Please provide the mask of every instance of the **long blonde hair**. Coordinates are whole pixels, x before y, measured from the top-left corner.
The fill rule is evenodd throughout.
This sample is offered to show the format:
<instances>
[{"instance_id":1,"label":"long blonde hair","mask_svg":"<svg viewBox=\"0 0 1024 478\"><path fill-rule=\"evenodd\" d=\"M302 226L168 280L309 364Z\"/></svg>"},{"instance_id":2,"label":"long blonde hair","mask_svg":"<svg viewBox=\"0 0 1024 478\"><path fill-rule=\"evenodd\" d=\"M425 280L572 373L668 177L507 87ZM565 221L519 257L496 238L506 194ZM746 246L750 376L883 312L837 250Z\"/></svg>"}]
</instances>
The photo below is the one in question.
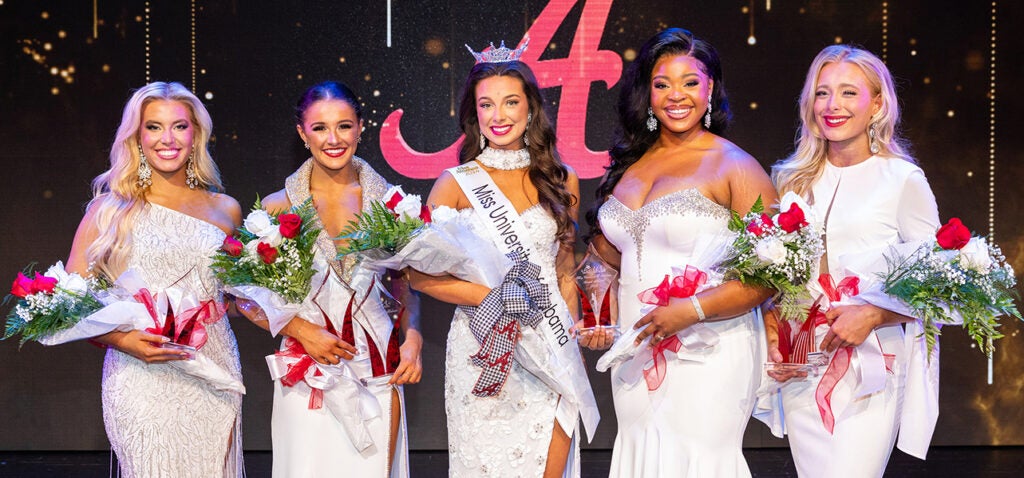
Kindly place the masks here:
<instances>
[{"instance_id":1,"label":"long blonde hair","mask_svg":"<svg viewBox=\"0 0 1024 478\"><path fill-rule=\"evenodd\" d=\"M899 134L898 130L900 113L894 83L889 70L881 60L869 51L847 45L833 45L825 48L816 56L809 69L799 101L801 125L796 141L796 149L790 156L774 165L772 169L772 178L779 192L793 191L805 197L824 169L828 148L828 141L820 132L814 114L814 104L818 75L827 64L845 62L858 66L866 77L874 95L881 95L881 108L872 117L880 156L898 158L913 163L917 163L909 152L908 144Z\"/></svg>"},{"instance_id":2,"label":"long blonde hair","mask_svg":"<svg viewBox=\"0 0 1024 478\"><path fill-rule=\"evenodd\" d=\"M132 247L131 231L145 204L148 188L140 188L137 183L140 158L139 132L145 107L153 101L166 100L181 102L190 112L190 120L196 132L193 136L192 159L200 188L220 192L223 188L218 169L208 150L208 144L212 131L212 121L205 107L198 98L180 83L153 82L135 91L124 107L122 119L110 151L110 169L97 176L92 182L93 198L87 206L92 212L99 235L85 252L93 273L114 280L125 270Z\"/></svg>"}]
</instances>

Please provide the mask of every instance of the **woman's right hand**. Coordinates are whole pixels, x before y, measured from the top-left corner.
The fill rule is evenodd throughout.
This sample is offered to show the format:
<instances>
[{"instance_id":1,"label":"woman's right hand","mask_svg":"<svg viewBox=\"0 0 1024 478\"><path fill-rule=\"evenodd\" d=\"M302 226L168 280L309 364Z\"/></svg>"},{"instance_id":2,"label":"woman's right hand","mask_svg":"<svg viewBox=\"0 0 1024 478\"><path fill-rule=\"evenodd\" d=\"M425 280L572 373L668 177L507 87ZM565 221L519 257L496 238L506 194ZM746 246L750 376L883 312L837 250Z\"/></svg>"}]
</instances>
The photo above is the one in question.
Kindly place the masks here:
<instances>
[{"instance_id":1,"label":"woman's right hand","mask_svg":"<svg viewBox=\"0 0 1024 478\"><path fill-rule=\"evenodd\" d=\"M139 330L135 330L128 332L111 332L95 338L98 342L108 345L147 363L161 363L179 360L187 360L191 358L190 354L184 351L166 348L162 348L161 345L170 341L168 337Z\"/></svg>"},{"instance_id":2,"label":"woman's right hand","mask_svg":"<svg viewBox=\"0 0 1024 478\"><path fill-rule=\"evenodd\" d=\"M575 331L578 343L584 347L593 350L604 350L610 348L615 339L615 334L613 330L607 329L595 329L597 330Z\"/></svg>"},{"instance_id":3,"label":"woman's right hand","mask_svg":"<svg viewBox=\"0 0 1024 478\"><path fill-rule=\"evenodd\" d=\"M337 336L331 333L325 328L297 317L292 319L282 331L286 335L298 340L308 354L319 363L336 365L342 360L351 360L358 350L352 345L342 340Z\"/></svg>"}]
</instances>

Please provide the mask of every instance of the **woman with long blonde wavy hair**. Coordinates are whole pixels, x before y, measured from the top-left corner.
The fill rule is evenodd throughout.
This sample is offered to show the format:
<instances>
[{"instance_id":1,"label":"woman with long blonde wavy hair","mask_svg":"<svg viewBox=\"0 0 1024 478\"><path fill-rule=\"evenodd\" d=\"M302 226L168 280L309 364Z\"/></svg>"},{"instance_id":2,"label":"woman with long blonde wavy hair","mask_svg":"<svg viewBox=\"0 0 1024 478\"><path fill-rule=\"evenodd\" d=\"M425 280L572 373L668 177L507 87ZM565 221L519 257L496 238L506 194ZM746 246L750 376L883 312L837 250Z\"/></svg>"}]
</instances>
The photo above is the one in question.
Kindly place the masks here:
<instances>
[{"instance_id":1,"label":"woman with long blonde wavy hair","mask_svg":"<svg viewBox=\"0 0 1024 478\"><path fill-rule=\"evenodd\" d=\"M242 221L239 203L223 193L218 170L207 149L213 123L198 98L179 83L154 82L138 89L126 103L110 154L111 167L93 180L94 196L78 228L67 265L68 272L97 275L112 282L130 268L154 290L173 286L207 299L220 300L214 278L208 267L211 255ZM190 359L188 352L165 346L169 338L139 330L127 332L114 331L94 339L108 346L102 378L102 398L105 427L113 450L117 455L122 476L234 477L243 475L240 434L241 395L219 390L168 365L170 361ZM206 325L207 339L201 352L240 380L241 376L236 340L226 318L217 317Z\"/></svg>"},{"instance_id":2,"label":"woman with long blonde wavy hair","mask_svg":"<svg viewBox=\"0 0 1024 478\"><path fill-rule=\"evenodd\" d=\"M831 363L819 376L786 381L792 377L769 374L781 382L774 392L779 394L784 427L773 430L778 434L787 432L799 476L882 476L898 433L900 449L920 458L925 456L937 416L938 347L929 361L916 319L847 297L849 305L828 306L831 299L821 284L840 283L855 264L884 264L883 255L894 245L932 238L939 224L937 206L927 180L898 133L900 113L893 80L885 64L871 52L846 45L824 47L811 64L800 99L801 127L793 154L773 167L773 179L780 194L792 191L807 199L815 219L823 225L826 252L820 263L821 278L808 284L812 296L819 299L827 312L808 317L806 334L799 334L801 323L781 324L781 333L772 332L773 313L767 315L771 361L802 361L795 344L790 357L784 357L777 346L778 340L793 343L811 340L811 353L822 353ZM857 295L850 287L846 295Z\"/></svg>"}]
</instances>

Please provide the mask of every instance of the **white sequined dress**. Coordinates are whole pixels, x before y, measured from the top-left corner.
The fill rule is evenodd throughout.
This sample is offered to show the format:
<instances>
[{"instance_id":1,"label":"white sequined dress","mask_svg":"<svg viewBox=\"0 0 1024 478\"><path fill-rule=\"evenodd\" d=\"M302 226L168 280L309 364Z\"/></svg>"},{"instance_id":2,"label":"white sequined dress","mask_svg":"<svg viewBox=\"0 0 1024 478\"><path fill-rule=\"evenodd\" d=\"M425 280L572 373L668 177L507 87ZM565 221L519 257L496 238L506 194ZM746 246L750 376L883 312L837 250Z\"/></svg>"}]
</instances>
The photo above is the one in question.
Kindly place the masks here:
<instances>
[{"instance_id":1,"label":"white sequined dress","mask_svg":"<svg viewBox=\"0 0 1024 478\"><path fill-rule=\"evenodd\" d=\"M103 369L102 400L105 428L112 447L120 462L121 476L145 478L232 477L244 476L241 452L241 397L238 393L215 390L204 381L193 377L168 364L148 364L110 347L107 352ZM209 268L210 258L222 243L226 233L212 224L150 202L140 214L132 232L133 245L129 263L152 288L180 287L195 293L201 298L209 298L217 289L217 282ZM225 317L207 326L208 339L200 351L240 381L241 374L237 344L228 321Z\"/></svg>"},{"instance_id":2,"label":"white sequined dress","mask_svg":"<svg viewBox=\"0 0 1024 478\"><path fill-rule=\"evenodd\" d=\"M696 351L666 352L667 363L665 379L651 392L645 381L626 372L639 370L629 362L651 360L650 348L610 370L618 428L609 476L625 478L660 477L751 477L741 449L743 434L755 402L763 350L763 328L759 315L752 311L736 318L699 324L713 331L719 341L712 347ZM656 199L636 210L631 210L611 195L601 208L598 217L605 237L622 252L619 291L619 318L621 330L629 330L643 315L637 293L658 285L673 266L684 267L694 261L698 235L725 233L730 211L691 188L674 192Z\"/></svg>"},{"instance_id":3,"label":"white sequined dress","mask_svg":"<svg viewBox=\"0 0 1024 478\"><path fill-rule=\"evenodd\" d=\"M447 415L449 450L449 473L450 477L477 478L500 477L539 477L543 475L560 397L538 378L514 362L500 393L493 397L477 397L471 392L482 370L469 359L481 348L469 327L470 318L461 308L456 310L447 341L445 372L445 407ZM542 282L557 289L555 266L558 244L556 237L557 225L548 210L537 204L520 214L520 218L531 235L532 261L540 265ZM574 441L564 476L579 477L579 439ZM490 235L478 213L463 210L462 214L472 214L471 231L485 238Z\"/></svg>"}]
</instances>

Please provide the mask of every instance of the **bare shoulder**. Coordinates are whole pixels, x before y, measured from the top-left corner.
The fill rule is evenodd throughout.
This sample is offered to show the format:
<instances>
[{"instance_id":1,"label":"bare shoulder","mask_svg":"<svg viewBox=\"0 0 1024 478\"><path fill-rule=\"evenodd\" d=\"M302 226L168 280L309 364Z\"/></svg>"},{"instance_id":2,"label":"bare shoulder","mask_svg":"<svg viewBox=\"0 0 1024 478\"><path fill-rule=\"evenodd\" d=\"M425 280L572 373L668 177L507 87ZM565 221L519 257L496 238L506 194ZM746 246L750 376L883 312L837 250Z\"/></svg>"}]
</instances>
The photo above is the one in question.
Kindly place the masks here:
<instances>
[{"instance_id":1,"label":"bare shoulder","mask_svg":"<svg viewBox=\"0 0 1024 478\"><path fill-rule=\"evenodd\" d=\"M435 182L429 195L427 203L432 209L442 205L458 209L469 207L469 201L456 179L448 170L442 172Z\"/></svg>"},{"instance_id":2,"label":"bare shoulder","mask_svg":"<svg viewBox=\"0 0 1024 478\"><path fill-rule=\"evenodd\" d=\"M720 154L719 156L722 162L723 166L730 168L749 168L753 167L763 170L763 169L754 157L734 143L719 136L716 140Z\"/></svg>"},{"instance_id":3,"label":"bare shoulder","mask_svg":"<svg viewBox=\"0 0 1024 478\"><path fill-rule=\"evenodd\" d=\"M286 191L282 189L271 194L261 199L260 202L264 210L272 214L285 211L291 207L292 205L287 195Z\"/></svg>"},{"instance_id":4,"label":"bare shoulder","mask_svg":"<svg viewBox=\"0 0 1024 478\"><path fill-rule=\"evenodd\" d=\"M217 210L228 217L236 228L241 222L242 212L240 204L234 197L221 193L211 193L213 204Z\"/></svg>"}]
</instances>

